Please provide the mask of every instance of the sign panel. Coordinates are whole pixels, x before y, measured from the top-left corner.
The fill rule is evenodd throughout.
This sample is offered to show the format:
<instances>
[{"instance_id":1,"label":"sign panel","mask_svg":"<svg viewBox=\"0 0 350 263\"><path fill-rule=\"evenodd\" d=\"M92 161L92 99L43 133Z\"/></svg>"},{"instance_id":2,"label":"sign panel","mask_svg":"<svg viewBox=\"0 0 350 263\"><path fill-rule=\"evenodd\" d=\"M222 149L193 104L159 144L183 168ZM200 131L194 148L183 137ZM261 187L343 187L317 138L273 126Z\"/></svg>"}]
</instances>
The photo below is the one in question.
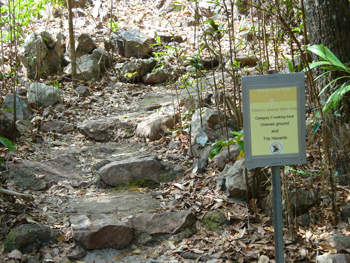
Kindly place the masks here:
<instances>
[{"instance_id":1,"label":"sign panel","mask_svg":"<svg viewBox=\"0 0 350 263\"><path fill-rule=\"evenodd\" d=\"M290 164L300 164L306 162L305 121L305 98L304 73L294 73L292 74L278 74L247 77L242 77L244 126L245 148L246 166L248 169L265 166L272 166Z\"/></svg>"}]
</instances>

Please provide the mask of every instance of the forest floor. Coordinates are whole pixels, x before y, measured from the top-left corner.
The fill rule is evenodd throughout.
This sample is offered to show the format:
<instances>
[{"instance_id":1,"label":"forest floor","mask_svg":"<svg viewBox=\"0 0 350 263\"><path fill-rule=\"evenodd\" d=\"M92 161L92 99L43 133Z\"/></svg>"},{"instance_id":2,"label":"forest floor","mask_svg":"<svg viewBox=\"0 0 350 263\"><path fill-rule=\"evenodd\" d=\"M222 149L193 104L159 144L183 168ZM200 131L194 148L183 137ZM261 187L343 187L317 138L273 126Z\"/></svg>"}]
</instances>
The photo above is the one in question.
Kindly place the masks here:
<instances>
[{"instance_id":1,"label":"forest floor","mask_svg":"<svg viewBox=\"0 0 350 263\"><path fill-rule=\"evenodd\" d=\"M272 220L261 210L261 199L254 199L248 203L232 201L215 188L219 172L211 161L203 174L187 173L173 182L162 184L156 189L139 188L132 190L147 194L157 191L157 197L162 202L163 210L191 210L196 213L197 218L202 218L208 211L220 211L230 218L231 225L223 226L217 231L211 231L198 223L196 233L177 243L170 240L164 240L152 246L141 246L133 245L129 248L121 251L110 249L89 252L80 262L259 262L274 262L274 236ZM176 137L170 134L157 141L148 141L135 137L107 143L93 142L77 131L65 134L45 133L35 129L30 136L21 137L15 144L18 150L12 154L3 150L2 157L13 163L23 160L38 162L57 161L61 155L72 155L77 159L74 172L80 173L88 183L84 186L77 188L69 187L69 182L62 181L58 184L64 187L57 190L53 189L43 192L25 191L34 197L34 201L26 202L18 198L2 197L0 207L5 213L0 216L3 228L8 232L14 227L23 223L36 222L59 229L64 235L58 244L50 245L30 254L38 256L44 262L44 256L48 254L55 256L45 262L66 262L66 256L74 247L67 209L79 197L100 198L116 191L96 181L97 172L92 169L93 165L107 156L95 151L98 147L105 146L112 150L110 156L116 160L145 153L150 153L165 161L181 165L185 171L192 166L193 160L186 155L190 139L185 135ZM174 91L169 84L162 85L124 84L110 92L105 92L105 87L113 87L116 83L115 73L111 70L105 74L101 80L93 83L81 83L88 86L93 96L85 98L77 96L68 81L60 84L66 112L70 114L67 120L75 125L88 119L99 119L112 116L127 119L134 125L156 113L147 111L148 106L155 103L161 105L160 114L173 112ZM120 30L135 28L151 36L158 32L183 36L186 40L181 46L184 55L194 55L199 51L193 39L196 34L194 27L186 26L185 21L190 20L193 15L189 9L173 11L162 16L156 5L162 1L125 1L121 0L113 5L113 14L116 18ZM343 223L333 226L333 214L329 203L322 201L318 206L310 210L311 222L305 227L297 225L296 220L289 215L289 224L285 223L285 254L286 262L316 262L316 255L335 251L326 241L328 237L338 233L347 233L348 226ZM102 49L104 39L109 38L110 32L107 21L110 2L96 1L90 7L76 9L74 22L77 32L88 32ZM316 140L308 140L308 164L296 168L306 173L284 173L283 186L321 190L322 181L319 175L313 176L312 171L321 169L319 149ZM68 37L67 13L65 9L51 8L51 11L43 12L42 18L32 21L33 32L38 33L47 30L52 33L60 32ZM0 262L26 262L13 258L0 245ZM168 144L173 139L181 141L182 145L179 149L169 149ZM343 190L338 192L338 201L342 202L347 199L348 191ZM236 26L249 22L249 18L241 17ZM20 85L27 88L29 82L23 77ZM7 188L20 192L24 192L9 183ZM38 108L35 114L41 116L45 108ZM188 91L183 90L180 95L184 99ZM224 46L222 52L227 52L230 47ZM0 236L0 241L4 240L7 236ZM205 203L198 202L199 196ZM101 22L100 30L95 29ZM39 137L42 143L36 143ZM53 252L60 250L58 255ZM105 102L101 103L98 97Z\"/></svg>"}]
</instances>

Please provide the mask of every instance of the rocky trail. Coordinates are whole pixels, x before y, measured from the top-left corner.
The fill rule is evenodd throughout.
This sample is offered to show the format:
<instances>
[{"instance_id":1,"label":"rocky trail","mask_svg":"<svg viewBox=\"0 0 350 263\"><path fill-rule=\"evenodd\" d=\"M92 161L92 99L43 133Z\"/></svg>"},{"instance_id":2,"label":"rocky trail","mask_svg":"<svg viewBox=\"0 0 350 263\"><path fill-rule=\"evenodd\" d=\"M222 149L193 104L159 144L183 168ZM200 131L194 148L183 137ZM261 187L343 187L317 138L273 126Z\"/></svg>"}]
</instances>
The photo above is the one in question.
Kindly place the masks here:
<instances>
[{"instance_id":1,"label":"rocky trail","mask_svg":"<svg viewBox=\"0 0 350 263\"><path fill-rule=\"evenodd\" d=\"M235 143L210 159L211 143L232 138L231 131L241 132L239 120L223 112L223 107L217 105L217 101L230 103L235 90L229 71L223 71L217 60L208 57L200 63L206 64L206 71L199 74L190 65L198 53L198 36L205 33L205 27L198 27L194 17L194 5L187 1L178 1L182 8L176 9L174 1L118 1L114 3L99 0L91 2L77 0L74 17L79 56L78 87L71 87L69 66L64 69L62 74L53 74L43 68L43 79L34 81L35 67L49 62L52 68L59 67L57 56L69 63L69 55L64 51L67 46L68 27L66 10L48 5L41 18L33 21L36 31L31 33L18 54L22 58L23 69L18 76L16 127L20 136L14 142L18 151L1 150L2 166L0 181L2 193L0 201L0 262L111 262L150 263L205 262L209 263L230 262L274 262L274 247L269 169L246 171L240 149ZM350 247L345 223L340 224L337 229L330 225L332 215L329 202L319 194L320 184L308 179L300 183L293 173L287 173L290 205L295 214L294 223L285 229L285 258L290 262L315 262L316 256L326 253L322 261L332 258L333 262L346 262L348 255L336 253ZM235 54L236 61L248 67L237 69L240 74L256 75L259 56L252 48L251 42ZM237 39L249 42L246 31L254 23L247 15L235 10ZM212 19L219 8L203 0L199 2L202 17ZM314 162L309 162L305 169L316 170L319 158L316 147L311 140L308 147ZM25 59L30 53L44 48L49 56L36 58L39 62L27 63ZM1 93L3 100L3 110L12 108L13 95L5 88ZM227 55L230 49L226 39L222 40L221 52ZM291 51L289 45L281 45L282 52L288 57ZM111 34L111 26L117 27L118 34ZM344 201L347 197L345 190L339 194ZM152 59L146 56L152 51L157 53ZM11 80L5 78L0 81L4 86ZM2 115L13 116L11 111L4 111ZM135 66L142 76L135 77ZM8 46L7 57L14 54ZM350 217L344 212L344 223ZM113 18L117 25L108 22ZM227 93L221 92L224 85ZM112 63L108 60L112 52ZM218 20L225 20L219 14ZM345 205L342 211L349 211Z\"/></svg>"}]
</instances>

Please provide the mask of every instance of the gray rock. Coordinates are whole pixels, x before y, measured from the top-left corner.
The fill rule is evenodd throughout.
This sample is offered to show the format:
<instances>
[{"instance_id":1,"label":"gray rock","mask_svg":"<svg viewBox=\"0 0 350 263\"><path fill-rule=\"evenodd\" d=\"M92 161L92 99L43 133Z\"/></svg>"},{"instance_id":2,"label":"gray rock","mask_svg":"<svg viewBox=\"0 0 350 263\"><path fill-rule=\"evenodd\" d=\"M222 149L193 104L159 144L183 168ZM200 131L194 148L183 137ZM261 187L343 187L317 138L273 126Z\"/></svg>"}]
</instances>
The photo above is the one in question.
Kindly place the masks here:
<instances>
[{"instance_id":1,"label":"gray rock","mask_svg":"<svg viewBox=\"0 0 350 263\"><path fill-rule=\"evenodd\" d=\"M16 120L23 120L23 119L27 120L31 119L33 113L31 107L26 99L22 97L16 96ZM14 98L13 94L9 93L5 96L5 98L2 106L2 110L3 110L11 109L11 111L5 111L4 114L11 120L13 120L14 113L13 109L14 109L13 103L14 105Z\"/></svg>"},{"instance_id":2,"label":"gray rock","mask_svg":"<svg viewBox=\"0 0 350 263\"><path fill-rule=\"evenodd\" d=\"M74 90L76 94L80 97L86 97L90 95L89 88L85 86L78 86L78 87L74 89L76 90Z\"/></svg>"},{"instance_id":3,"label":"gray rock","mask_svg":"<svg viewBox=\"0 0 350 263\"><path fill-rule=\"evenodd\" d=\"M46 182L45 178L37 177L35 173L30 170L26 169L22 169L24 170L11 170L7 172L6 173L6 177L9 182L13 182L16 186L25 190L30 190L39 191L46 190L48 187L47 180Z\"/></svg>"},{"instance_id":4,"label":"gray rock","mask_svg":"<svg viewBox=\"0 0 350 263\"><path fill-rule=\"evenodd\" d=\"M124 64L121 70L120 76L122 81L127 82L137 83L141 81L143 76L148 72L152 71L156 64L156 62L154 58L149 58L151 59L135 59L128 62Z\"/></svg>"},{"instance_id":5,"label":"gray rock","mask_svg":"<svg viewBox=\"0 0 350 263\"><path fill-rule=\"evenodd\" d=\"M135 133L136 136L144 138L148 138L151 140L157 140L164 136L164 131L171 129L174 127L175 120L173 116L162 116L147 120L140 123L137 126Z\"/></svg>"},{"instance_id":6,"label":"gray rock","mask_svg":"<svg viewBox=\"0 0 350 263\"><path fill-rule=\"evenodd\" d=\"M29 103L37 103L40 105L47 106L51 106L57 103L62 103L63 101L60 95L60 93L59 89L55 88L56 87L49 86L43 83L38 83L36 82L31 84L29 89L28 92L27 98Z\"/></svg>"},{"instance_id":7,"label":"gray rock","mask_svg":"<svg viewBox=\"0 0 350 263\"><path fill-rule=\"evenodd\" d=\"M345 251L350 252L350 236L343 235L339 234L340 235L334 235L328 238L327 240L335 249L336 247L337 252L343 252Z\"/></svg>"},{"instance_id":8,"label":"gray rock","mask_svg":"<svg viewBox=\"0 0 350 263\"><path fill-rule=\"evenodd\" d=\"M97 60L92 54L87 54L80 57L76 59L77 65L77 72L76 78L79 80L89 80L96 81L100 79L101 75L101 69L99 64ZM64 73L68 75L69 76L72 74L71 65L70 63L64 70Z\"/></svg>"},{"instance_id":9,"label":"gray rock","mask_svg":"<svg viewBox=\"0 0 350 263\"><path fill-rule=\"evenodd\" d=\"M99 170L99 174L104 182L108 184L113 186L122 185L126 185L134 182L141 183L146 183L151 182L158 183L163 171L163 165L156 159L152 157L148 156L139 156L120 161L112 162L103 167Z\"/></svg>"},{"instance_id":10,"label":"gray rock","mask_svg":"<svg viewBox=\"0 0 350 263\"><path fill-rule=\"evenodd\" d=\"M230 197L246 200L247 196L247 188L248 186L249 199L252 195L255 196L259 193L258 192L263 190L264 186L263 182L267 180L265 174L261 170L257 169L248 172L247 177L246 174L245 161L243 157L234 163L234 165L226 165L225 169L219 174L217 184L217 189L224 191L227 196ZM248 178L248 182L246 182L246 177Z\"/></svg>"},{"instance_id":11,"label":"gray rock","mask_svg":"<svg viewBox=\"0 0 350 263\"><path fill-rule=\"evenodd\" d=\"M228 147L224 147L222 151L213 158L213 161L214 163L218 168L221 172L225 167L228 160L229 162L228 153ZM239 155L241 151L241 149L235 143L234 145L230 145L230 158L232 159L236 159Z\"/></svg>"},{"instance_id":12,"label":"gray rock","mask_svg":"<svg viewBox=\"0 0 350 263\"><path fill-rule=\"evenodd\" d=\"M240 62L240 66L242 67L247 66L252 67L256 66L258 61L257 57L242 53L243 52L239 52L236 56L235 61ZM228 64L227 66L229 66Z\"/></svg>"},{"instance_id":13,"label":"gray rock","mask_svg":"<svg viewBox=\"0 0 350 263\"><path fill-rule=\"evenodd\" d=\"M181 142L179 141L171 141L169 144L169 149L175 149L180 148L181 144Z\"/></svg>"},{"instance_id":14,"label":"gray rock","mask_svg":"<svg viewBox=\"0 0 350 263\"><path fill-rule=\"evenodd\" d=\"M66 122L64 121L46 121L48 122L43 122L40 126L39 130L41 131L48 132L57 132L61 129L62 129L65 124L66 126Z\"/></svg>"},{"instance_id":15,"label":"gray rock","mask_svg":"<svg viewBox=\"0 0 350 263\"><path fill-rule=\"evenodd\" d=\"M112 61L112 60L109 56L107 52L99 48L95 48L92 54L92 57L96 60L97 60L100 66L101 73L105 72L107 69L111 67Z\"/></svg>"},{"instance_id":16,"label":"gray rock","mask_svg":"<svg viewBox=\"0 0 350 263\"><path fill-rule=\"evenodd\" d=\"M89 138L93 140L100 141L108 141L113 140L115 141L121 138L127 138L133 136L133 132L132 132L134 128L133 123L128 120L121 119L115 118L105 118L107 119L95 120L87 120L77 125L78 130L83 134Z\"/></svg>"},{"instance_id":17,"label":"gray rock","mask_svg":"<svg viewBox=\"0 0 350 263\"><path fill-rule=\"evenodd\" d=\"M334 254L336 255L332 255L331 257L333 261L332 263L350 263L350 255L348 254Z\"/></svg>"},{"instance_id":18,"label":"gray rock","mask_svg":"<svg viewBox=\"0 0 350 263\"><path fill-rule=\"evenodd\" d=\"M43 114L42 115L43 117L54 116L52 117L57 117L57 115L52 107L46 107L44 110Z\"/></svg>"},{"instance_id":19,"label":"gray rock","mask_svg":"<svg viewBox=\"0 0 350 263\"><path fill-rule=\"evenodd\" d=\"M193 167L193 171L191 172L195 173L199 172L200 173L204 172L206 167L208 163L208 160L205 158L197 158L194 160Z\"/></svg>"},{"instance_id":20,"label":"gray rock","mask_svg":"<svg viewBox=\"0 0 350 263\"><path fill-rule=\"evenodd\" d=\"M126 223L124 223L117 219L112 215L90 213L88 214L82 214L70 217L71 226L73 231L73 237L83 248L88 249L98 249L109 248L122 249L127 247L133 241L134 235L134 231L130 225Z\"/></svg>"},{"instance_id":21,"label":"gray rock","mask_svg":"<svg viewBox=\"0 0 350 263\"><path fill-rule=\"evenodd\" d=\"M18 131L16 126L14 122L8 119L5 115L0 113L0 136L7 138L11 140L15 140L16 139L20 136L20 132Z\"/></svg>"},{"instance_id":22,"label":"gray rock","mask_svg":"<svg viewBox=\"0 0 350 263\"><path fill-rule=\"evenodd\" d=\"M108 120L90 121L86 121L80 124L78 124L78 129L81 133L85 135L91 139L98 141L107 141L111 139L113 134L112 132L115 128L118 122L114 119L113 119Z\"/></svg>"},{"instance_id":23,"label":"gray rock","mask_svg":"<svg viewBox=\"0 0 350 263\"><path fill-rule=\"evenodd\" d=\"M289 191L289 200L291 207L291 211L292 211L298 215L302 214L307 213L310 208L315 205L320 201L320 194L317 192L311 189L312 190L304 189L293 189Z\"/></svg>"},{"instance_id":24,"label":"gray rock","mask_svg":"<svg viewBox=\"0 0 350 263\"><path fill-rule=\"evenodd\" d=\"M44 163L36 162L31 162L23 160L17 163L9 163L8 165L9 169L18 171L19 170L27 169L30 170L36 174L40 175L44 175L46 179L49 183L52 182L57 182L61 180L68 180L66 179L74 180L78 180L82 178L79 176L71 170L67 172L60 166L59 165L55 165L55 163L52 163L53 168Z\"/></svg>"},{"instance_id":25,"label":"gray rock","mask_svg":"<svg viewBox=\"0 0 350 263\"><path fill-rule=\"evenodd\" d=\"M154 72L148 73L142 77L143 81L146 84L157 84L162 83L168 80L170 76L170 74L164 69L160 69L156 70Z\"/></svg>"},{"instance_id":26,"label":"gray rock","mask_svg":"<svg viewBox=\"0 0 350 263\"><path fill-rule=\"evenodd\" d=\"M49 32L42 32L40 36L33 34L30 37L24 44L19 51L18 55L22 64L24 65L26 74L29 79L48 78L46 77L56 74L60 70L63 60L62 56L64 52L64 48L61 41L56 41Z\"/></svg>"},{"instance_id":27,"label":"gray rock","mask_svg":"<svg viewBox=\"0 0 350 263\"><path fill-rule=\"evenodd\" d=\"M342 205L341 214L342 220L346 223L350 224L350 203L345 203Z\"/></svg>"},{"instance_id":28,"label":"gray rock","mask_svg":"<svg viewBox=\"0 0 350 263\"><path fill-rule=\"evenodd\" d=\"M87 54L91 54L93 51L93 50L97 48L97 46L95 42L91 37L90 35L86 33L81 33L83 34L80 34L77 40L78 44L76 47L76 57L78 58L82 56Z\"/></svg>"},{"instance_id":29,"label":"gray rock","mask_svg":"<svg viewBox=\"0 0 350 263\"><path fill-rule=\"evenodd\" d=\"M177 212L166 212L159 214L144 214L134 218L129 221L133 226L136 231L140 231L146 233L150 235L169 234L173 234L177 233L181 230L186 228L190 226L195 222L196 218L194 214L190 211L181 211Z\"/></svg>"},{"instance_id":30,"label":"gray rock","mask_svg":"<svg viewBox=\"0 0 350 263\"><path fill-rule=\"evenodd\" d=\"M206 144L216 142L220 140L226 140L226 138L223 134L224 128L222 124L224 120L224 114L215 110L204 107L203 108L196 110L192 117L191 124L191 139L192 143L190 148L187 153L190 156L201 158L208 158L211 148L212 147ZM237 129L235 122L229 119L228 123L228 127L229 131L233 131Z\"/></svg>"},{"instance_id":31,"label":"gray rock","mask_svg":"<svg viewBox=\"0 0 350 263\"><path fill-rule=\"evenodd\" d=\"M25 134L25 133L34 129L34 127L32 123L28 120L19 120L16 122L16 126L18 130L21 134Z\"/></svg>"},{"instance_id":32,"label":"gray rock","mask_svg":"<svg viewBox=\"0 0 350 263\"><path fill-rule=\"evenodd\" d=\"M110 47L105 45L105 49L106 51L112 47L113 51L122 56L127 58L134 57L139 58L143 58L147 56L151 51L151 44L155 43L155 40L149 37L143 33L139 31L133 29L127 31L119 32L113 35L112 39L110 41Z\"/></svg>"},{"instance_id":33,"label":"gray rock","mask_svg":"<svg viewBox=\"0 0 350 263\"><path fill-rule=\"evenodd\" d=\"M57 230L42 225L36 224L23 224L12 229L6 238L4 242L4 246L6 251L11 251L15 249L19 250L23 253L30 253L34 248L39 249L43 246L50 244L58 243L57 239L61 233Z\"/></svg>"},{"instance_id":34,"label":"gray rock","mask_svg":"<svg viewBox=\"0 0 350 263\"><path fill-rule=\"evenodd\" d=\"M92 168L94 170L98 170L104 166L112 162L111 160L103 160L95 164Z\"/></svg>"},{"instance_id":35,"label":"gray rock","mask_svg":"<svg viewBox=\"0 0 350 263\"><path fill-rule=\"evenodd\" d=\"M67 255L68 259L73 260L78 260L86 256L87 254L87 253L82 247L78 246L76 246L72 251L72 252Z\"/></svg>"}]
</instances>

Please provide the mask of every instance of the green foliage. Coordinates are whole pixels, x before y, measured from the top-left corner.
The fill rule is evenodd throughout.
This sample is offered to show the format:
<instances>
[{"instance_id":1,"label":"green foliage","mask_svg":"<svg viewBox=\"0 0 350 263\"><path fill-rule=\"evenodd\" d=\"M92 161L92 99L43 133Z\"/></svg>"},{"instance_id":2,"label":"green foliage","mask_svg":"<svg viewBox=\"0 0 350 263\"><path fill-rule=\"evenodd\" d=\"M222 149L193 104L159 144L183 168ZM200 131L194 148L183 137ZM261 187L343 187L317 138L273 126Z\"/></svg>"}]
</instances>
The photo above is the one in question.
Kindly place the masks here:
<instances>
[{"instance_id":1,"label":"green foliage","mask_svg":"<svg viewBox=\"0 0 350 263\"><path fill-rule=\"evenodd\" d=\"M239 132L234 132L236 131L232 132L231 133L237 136L233 138L233 139L225 141L222 140L212 144L209 144L213 147L209 154L209 158L211 159L216 155L220 153L224 147L226 147L230 145L237 144L241 150L240 154L238 158L238 159L243 158L244 158L244 140L243 142L244 133L243 131Z\"/></svg>"},{"instance_id":2,"label":"green foliage","mask_svg":"<svg viewBox=\"0 0 350 263\"><path fill-rule=\"evenodd\" d=\"M295 169L289 166L286 166L285 169L286 172L289 171L296 175L304 177L304 180L309 180L314 178L315 177L319 176L322 172L322 170L315 170L310 172L306 171L300 170Z\"/></svg>"},{"instance_id":3,"label":"green foliage","mask_svg":"<svg viewBox=\"0 0 350 263\"><path fill-rule=\"evenodd\" d=\"M12 151L16 151L16 150L11 140L7 139L7 138L0 136L0 143L2 144L10 150Z\"/></svg>"},{"instance_id":4,"label":"green foliage","mask_svg":"<svg viewBox=\"0 0 350 263\"><path fill-rule=\"evenodd\" d=\"M334 72L340 73L340 76L335 79L331 81L323 88L319 94L320 95L327 89L333 86L332 93L329 97L323 108L323 113L326 113L331 110L336 109L344 96L350 89L350 67L342 63L328 48L323 45L313 45L307 49L312 52L318 56L318 57L323 60L315 62L309 64L310 69L317 67L320 67L327 71L322 74L315 79L317 79L327 74ZM342 84L338 84L340 81Z\"/></svg>"},{"instance_id":5,"label":"green foliage","mask_svg":"<svg viewBox=\"0 0 350 263\"><path fill-rule=\"evenodd\" d=\"M3 30L3 35L1 41L7 41L17 39L22 33L26 32L28 27L32 21L33 18L40 17L40 13L46 9L46 4L50 3L58 5L63 5L63 1L57 1L56 3L52 3L52 1L46 0L27 0L15 1L13 0L1 6L0 10L1 14L1 18L0 22L1 26L9 26L10 31Z\"/></svg>"}]
</instances>

